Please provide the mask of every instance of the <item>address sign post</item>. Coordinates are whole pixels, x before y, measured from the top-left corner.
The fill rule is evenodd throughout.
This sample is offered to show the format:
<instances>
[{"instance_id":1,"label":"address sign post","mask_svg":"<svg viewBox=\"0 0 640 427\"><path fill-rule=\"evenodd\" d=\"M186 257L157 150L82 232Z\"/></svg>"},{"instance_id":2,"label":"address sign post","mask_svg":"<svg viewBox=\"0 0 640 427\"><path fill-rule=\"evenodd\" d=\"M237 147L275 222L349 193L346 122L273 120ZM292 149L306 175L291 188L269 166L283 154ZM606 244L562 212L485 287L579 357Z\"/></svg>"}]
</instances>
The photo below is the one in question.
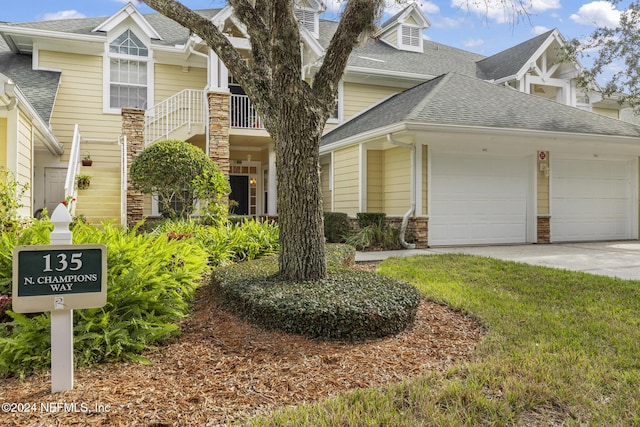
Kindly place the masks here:
<instances>
[{"instance_id":1,"label":"address sign post","mask_svg":"<svg viewBox=\"0 0 640 427\"><path fill-rule=\"evenodd\" d=\"M50 245L26 246L19 246L14 249L13 262L12 310L18 313L51 312L51 377L53 393L73 389L74 374L73 359L73 309L98 308L106 305L106 246L100 244L84 245L72 245L72 232L68 230L72 219L65 206L60 203L50 218L55 227L50 236Z\"/></svg>"}]
</instances>

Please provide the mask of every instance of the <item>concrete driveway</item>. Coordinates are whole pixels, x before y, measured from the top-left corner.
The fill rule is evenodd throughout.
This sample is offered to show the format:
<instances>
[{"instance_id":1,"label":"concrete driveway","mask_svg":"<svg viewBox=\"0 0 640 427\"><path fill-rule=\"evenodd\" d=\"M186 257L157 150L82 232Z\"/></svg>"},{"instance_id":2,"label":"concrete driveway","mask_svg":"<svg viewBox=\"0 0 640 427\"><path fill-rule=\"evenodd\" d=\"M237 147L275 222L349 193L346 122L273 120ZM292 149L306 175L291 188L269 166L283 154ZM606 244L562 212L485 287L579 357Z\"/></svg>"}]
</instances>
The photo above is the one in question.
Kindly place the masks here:
<instances>
[{"instance_id":1,"label":"concrete driveway","mask_svg":"<svg viewBox=\"0 0 640 427\"><path fill-rule=\"evenodd\" d=\"M615 277L640 280L640 241L628 241L571 243L558 243L546 245L529 244L524 245L480 246L448 247L439 247L427 249L374 252L356 252L356 262L381 260L391 256L407 256L427 254L461 253L493 257L500 259L509 260L550 267L559 268Z\"/></svg>"}]
</instances>

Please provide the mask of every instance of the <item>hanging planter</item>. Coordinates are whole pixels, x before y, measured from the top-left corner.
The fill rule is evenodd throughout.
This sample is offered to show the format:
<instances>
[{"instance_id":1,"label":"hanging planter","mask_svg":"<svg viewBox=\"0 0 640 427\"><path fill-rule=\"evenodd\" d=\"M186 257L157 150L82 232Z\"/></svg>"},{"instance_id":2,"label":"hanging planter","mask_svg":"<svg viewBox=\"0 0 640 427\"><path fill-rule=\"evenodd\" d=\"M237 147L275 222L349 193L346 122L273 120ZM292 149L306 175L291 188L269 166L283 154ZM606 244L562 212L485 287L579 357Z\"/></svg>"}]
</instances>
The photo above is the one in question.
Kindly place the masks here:
<instances>
[{"instance_id":1,"label":"hanging planter","mask_svg":"<svg viewBox=\"0 0 640 427\"><path fill-rule=\"evenodd\" d=\"M89 188L90 184L91 176L87 175L79 175L76 177L77 187L80 190L84 190L88 188Z\"/></svg>"},{"instance_id":2,"label":"hanging planter","mask_svg":"<svg viewBox=\"0 0 640 427\"><path fill-rule=\"evenodd\" d=\"M90 157L90 156L89 152L87 152L82 160L82 166L91 166L93 161L92 160Z\"/></svg>"}]
</instances>

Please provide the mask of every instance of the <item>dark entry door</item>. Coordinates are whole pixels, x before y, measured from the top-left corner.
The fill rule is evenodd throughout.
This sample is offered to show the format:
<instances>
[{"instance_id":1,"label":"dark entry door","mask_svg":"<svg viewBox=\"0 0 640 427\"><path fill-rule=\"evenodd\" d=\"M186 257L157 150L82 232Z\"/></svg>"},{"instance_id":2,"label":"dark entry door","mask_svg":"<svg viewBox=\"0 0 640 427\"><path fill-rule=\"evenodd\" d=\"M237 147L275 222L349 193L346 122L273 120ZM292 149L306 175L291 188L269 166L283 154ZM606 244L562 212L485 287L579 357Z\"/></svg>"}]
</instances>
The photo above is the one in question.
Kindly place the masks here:
<instances>
[{"instance_id":1,"label":"dark entry door","mask_svg":"<svg viewBox=\"0 0 640 427\"><path fill-rule=\"evenodd\" d=\"M249 177L241 175L231 175L229 179L230 179L231 192L229 196L229 200L233 200L238 204L232 209L232 213L239 215L249 215Z\"/></svg>"}]
</instances>

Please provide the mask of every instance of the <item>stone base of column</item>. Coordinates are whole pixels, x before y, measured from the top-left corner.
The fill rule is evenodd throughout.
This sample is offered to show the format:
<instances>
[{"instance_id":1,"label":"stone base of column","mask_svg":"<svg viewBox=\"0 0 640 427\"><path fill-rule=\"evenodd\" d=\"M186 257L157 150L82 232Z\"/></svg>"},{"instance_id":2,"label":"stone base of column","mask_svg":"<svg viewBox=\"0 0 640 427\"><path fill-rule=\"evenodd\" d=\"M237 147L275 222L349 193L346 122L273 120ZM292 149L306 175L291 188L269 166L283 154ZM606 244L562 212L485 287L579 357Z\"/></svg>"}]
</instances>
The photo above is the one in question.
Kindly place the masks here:
<instances>
[{"instance_id":1,"label":"stone base of column","mask_svg":"<svg viewBox=\"0 0 640 427\"><path fill-rule=\"evenodd\" d=\"M537 217L537 244L550 244L550 216L546 215L541 215Z\"/></svg>"}]
</instances>

